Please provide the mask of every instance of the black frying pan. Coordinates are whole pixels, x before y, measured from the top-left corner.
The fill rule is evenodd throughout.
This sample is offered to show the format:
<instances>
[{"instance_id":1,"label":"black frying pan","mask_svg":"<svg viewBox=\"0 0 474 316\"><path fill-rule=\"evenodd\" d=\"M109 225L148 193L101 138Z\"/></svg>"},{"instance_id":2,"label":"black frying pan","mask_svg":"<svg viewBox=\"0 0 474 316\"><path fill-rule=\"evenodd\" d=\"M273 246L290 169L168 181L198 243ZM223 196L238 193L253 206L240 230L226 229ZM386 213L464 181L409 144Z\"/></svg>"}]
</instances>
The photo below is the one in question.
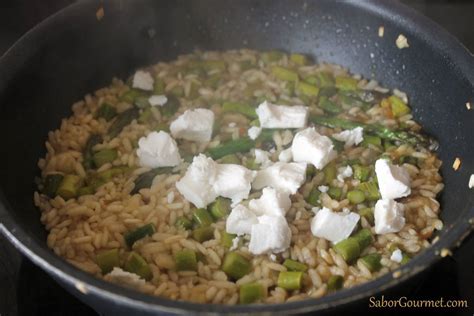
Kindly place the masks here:
<instances>
[{"instance_id":1,"label":"black frying pan","mask_svg":"<svg viewBox=\"0 0 474 316\"><path fill-rule=\"evenodd\" d=\"M0 229L23 253L81 299L101 311L156 313L161 312L272 312L287 313L306 312L336 307L386 291L417 275L438 260L441 249L457 247L474 227L474 194L467 186L469 176L474 170L474 137L473 126L474 110L468 112L464 104L474 99L474 59L461 44L433 23L392 1L345 2L300 0L234 0L104 1L105 17L99 22L95 14L101 2L89 0L80 2L51 17L21 38L5 55L0 62L0 135L2 147L0 179L1 188ZM70 105L85 94L108 84L113 76L125 77L138 67L175 57L198 48L204 50L241 48L278 49L308 53L320 61L339 63L368 78L375 78L385 86L408 92L415 117L440 143L439 155L444 162L442 170L446 187L441 197L445 227L439 235L440 239L433 247L421 253L400 270L401 277L395 278L389 274L368 283L314 300L275 305L237 306L200 305L148 296L101 281L75 268L56 256L46 247L46 233L39 220L40 212L33 206L34 177L38 174L37 159L44 154L44 143L48 131L58 127L61 118L70 115ZM394 40L401 32L407 37L410 45L408 49L398 50ZM462 167L456 172L450 167L455 157L462 158ZM386 28L384 38L377 37L377 28L382 25Z\"/></svg>"}]
</instances>

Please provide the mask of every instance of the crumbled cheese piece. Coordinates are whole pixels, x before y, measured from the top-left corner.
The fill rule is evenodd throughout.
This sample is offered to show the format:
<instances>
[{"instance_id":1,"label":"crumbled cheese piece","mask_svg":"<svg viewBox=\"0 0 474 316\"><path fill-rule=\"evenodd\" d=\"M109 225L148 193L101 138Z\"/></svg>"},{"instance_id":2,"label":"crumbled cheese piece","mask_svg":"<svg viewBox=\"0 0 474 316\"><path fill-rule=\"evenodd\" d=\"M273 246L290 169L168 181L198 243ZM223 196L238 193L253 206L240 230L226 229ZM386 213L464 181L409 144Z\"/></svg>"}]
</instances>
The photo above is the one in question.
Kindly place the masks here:
<instances>
[{"instance_id":1,"label":"crumbled cheese piece","mask_svg":"<svg viewBox=\"0 0 474 316\"><path fill-rule=\"evenodd\" d=\"M176 141L166 132L161 131L159 132L150 132L147 136L139 138L137 153L140 166L152 168L163 167L171 167L180 164L181 159Z\"/></svg>"},{"instance_id":2,"label":"crumbled cheese piece","mask_svg":"<svg viewBox=\"0 0 474 316\"><path fill-rule=\"evenodd\" d=\"M262 168L265 168L271 165L272 163L272 162L269 157L270 155L270 153L266 151L260 149L256 149L254 150L255 158L255 162L261 165Z\"/></svg>"},{"instance_id":3,"label":"crumbled cheese piece","mask_svg":"<svg viewBox=\"0 0 474 316\"><path fill-rule=\"evenodd\" d=\"M277 258L276 257L274 254L270 254L269 257L271 261L275 262Z\"/></svg>"},{"instance_id":4,"label":"crumbled cheese piece","mask_svg":"<svg viewBox=\"0 0 474 316\"><path fill-rule=\"evenodd\" d=\"M262 128L261 127L253 126L248 129L248 134L249 138L253 140L257 139L260 134L262 130Z\"/></svg>"},{"instance_id":5,"label":"crumbled cheese piece","mask_svg":"<svg viewBox=\"0 0 474 316\"><path fill-rule=\"evenodd\" d=\"M287 148L287 149L281 151L278 157L279 161L284 162L289 162L291 161L293 157L291 148Z\"/></svg>"},{"instance_id":6,"label":"crumbled cheese piece","mask_svg":"<svg viewBox=\"0 0 474 316\"><path fill-rule=\"evenodd\" d=\"M164 95L152 95L148 100L151 106L162 106L166 104L168 100L166 96Z\"/></svg>"},{"instance_id":7,"label":"crumbled cheese piece","mask_svg":"<svg viewBox=\"0 0 474 316\"><path fill-rule=\"evenodd\" d=\"M379 37L383 37L384 35L384 26L380 26L378 29L378 35Z\"/></svg>"},{"instance_id":8,"label":"crumbled cheese piece","mask_svg":"<svg viewBox=\"0 0 474 316\"><path fill-rule=\"evenodd\" d=\"M382 199L377 201L374 211L375 227L375 232L378 234L383 234L399 232L403 228L405 224L404 211L404 205L395 201L391 199Z\"/></svg>"},{"instance_id":9,"label":"crumbled cheese piece","mask_svg":"<svg viewBox=\"0 0 474 316\"><path fill-rule=\"evenodd\" d=\"M226 231L232 234L236 234L240 236L246 234L250 234L253 225L258 223L257 217L254 212L253 212L243 205L240 204L233 208L226 221Z\"/></svg>"},{"instance_id":10,"label":"crumbled cheese piece","mask_svg":"<svg viewBox=\"0 0 474 316\"><path fill-rule=\"evenodd\" d=\"M251 189L251 184L255 177L256 173L240 165L234 164L219 164L202 154L195 156L192 163L188 168L185 175L176 183L176 187L181 194L189 201L199 208L205 207L210 203L218 196L226 197L232 200L233 204L237 204L242 200L247 198Z\"/></svg>"},{"instance_id":11,"label":"crumbled cheese piece","mask_svg":"<svg viewBox=\"0 0 474 316\"><path fill-rule=\"evenodd\" d=\"M258 216L265 215L284 216L291 206L291 201L288 193L281 192L272 188L264 188L262 192L262 196L258 199L254 199L250 200L249 204L249 208Z\"/></svg>"},{"instance_id":12,"label":"crumbled cheese piece","mask_svg":"<svg viewBox=\"0 0 474 316\"><path fill-rule=\"evenodd\" d=\"M403 255L400 249L397 249L392 252L390 259L391 260L395 262L400 263L402 261L403 257Z\"/></svg>"},{"instance_id":13,"label":"crumbled cheese piece","mask_svg":"<svg viewBox=\"0 0 474 316\"><path fill-rule=\"evenodd\" d=\"M173 203L175 197L175 193L172 191L168 193L167 196L167 203L169 204Z\"/></svg>"},{"instance_id":14,"label":"crumbled cheese piece","mask_svg":"<svg viewBox=\"0 0 474 316\"><path fill-rule=\"evenodd\" d=\"M139 289L146 284L146 281L139 276L139 275L125 271L120 268L116 267L114 267L112 271L105 276L105 280L134 289Z\"/></svg>"},{"instance_id":15,"label":"crumbled cheese piece","mask_svg":"<svg viewBox=\"0 0 474 316\"><path fill-rule=\"evenodd\" d=\"M211 159L202 154L194 157L192 164L188 168L185 175L176 183L176 187L180 193L184 196L184 198L192 203L199 208L203 208L213 201L214 201L217 195L213 188L212 184L214 183L217 177L217 163Z\"/></svg>"},{"instance_id":16,"label":"crumbled cheese piece","mask_svg":"<svg viewBox=\"0 0 474 316\"><path fill-rule=\"evenodd\" d=\"M297 133L294 138L291 149L292 149L293 160L296 162L307 162L313 164L318 169L323 169L325 165L336 157L337 153L334 149L334 145L330 139L317 133L314 127L311 127Z\"/></svg>"},{"instance_id":17,"label":"crumbled cheese piece","mask_svg":"<svg viewBox=\"0 0 474 316\"><path fill-rule=\"evenodd\" d=\"M151 75L150 73L144 71L138 70L134 75L132 84L133 88L137 88L143 90L153 90L154 80Z\"/></svg>"},{"instance_id":18,"label":"crumbled cheese piece","mask_svg":"<svg viewBox=\"0 0 474 316\"><path fill-rule=\"evenodd\" d=\"M471 110L471 106L470 102L466 102L466 106L467 110Z\"/></svg>"},{"instance_id":19,"label":"crumbled cheese piece","mask_svg":"<svg viewBox=\"0 0 474 316\"><path fill-rule=\"evenodd\" d=\"M281 216L272 216L265 215L258 217L258 223L253 225L251 231L251 237L249 245L249 251L253 254L258 255L266 253L277 253L285 251L290 245L292 233L285 218Z\"/></svg>"},{"instance_id":20,"label":"crumbled cheese piece","mask_svg":"<svg viewBox=\"0 0 474 316\"><path fill-rule=\"evenodd\" d=\"M399 34L396 40L396 45L399 49L408 48L409 46L407 38L402 34Z\"/></svg>"},{"instance_id":21,"label":"crumbled cheese piece","mask_svg":"<svg viewBox=\"0 0 474 316\"><path fill-rule=\"evenodd\" d=\"M454 162L452 166L455 171L457 171L459 168L461 164L461 162L460 158L456 157Z\"/></svg>"},{"instance_id":22,"label":"crumbled cheese piece","mask_svg":"<svg viewBox=\"0 0 474 316\"><path fill-rule=\"evenodd\" d=\"M326 193L329 189L329 187L324 185L320 185L319 187L318 185L318 190L323 193Z\"/></svg>"},{"instance_id":23,"label":"crumbled cheese piece","mask_svg":"<svg viewBox=\"0 0 474 316\"><path fill-rule=\"evenodd\" d=\"M232 245L229 249L229 251L233 251L238 249L240 240L240 237L236 236L238 237L233 238L232 241Z\"/></svg>"},{"instance_id":24,"label":"crumbled cheese piece","mask_svg":"<svg viewBox=\"0 0 474 316\"><path fill-rule=\"evenodd\" d=\"M363 128L361 127L357 127L351 130L345 130L339 133L333 134L332 137L337 140L340 141L345 142L344 148L348 148L352 146L357 145L363 141Z\"/></svg>"},{"instance_id":25,"label":"crumbled cheese piece","mask_svg":"<svg viewBox=\"0 0 474 316\"><path fill-rule=\"evenodd\" d=\"M295 193L305 180L306 174L306 163L291 163L277 162L264 169L258 171L252 186L255 189L261 189L265 187L271 187L284 192Z\"/></svg>"},{"instance_id":26,"label":"crumbled cheese piece","mask_svg":"<svg viewBox=\"0 0 474 316\"><path fill-rule=\"evenodd\" d=\"M352 166L347 166L343 167L339 167L337 170L338 172L337 176L337 180L341 182L344 182L344 179L352 176L353 175L353 171L351 167Z\"/></svg>"},{"instance_id":27,"label":"crumbled cheese piece","mask_svg":"<svg viewBox=\"0 0 474 316\"><path fill-rule=\"evenodd\" d=\"M229 128L233 128L237 126L238 125L234 122L230 122L228 125Z\"/></svg>"},{"instance_id":28,"label":"crumbled cheese piece","mask_svg":"<svg viewBox=\"0 0 474 316\"><path fill-rule=\"evenodd\" d=\"M474 174L471 174L469 181L469 185L468 183L470 189L474 188Z\"/></svg>"},{"instance_id":29,"label":"crumbled cheese piece","mask_svg":"<svg viewBox=\"0 0 474 316\"><path fill-rule=\"evenodd\" d=\"M334 212L324 206L322 209L317 212L311 223L311 231L314 236L328 240L334 243L338 242L349 237L360 219L360 215L356 213L351 212L347 214Z\"/></svg>"},{"instance_id":30,"label":"crumbled cheese piece","mask_svg":"<svg viewBox=\"0 0 474 316\"><path fill-rule=\"evenodd\" d=\"M308 107L296 105L292 106L276 105L265 101L260 104L256 110L260 123L261 128L301 128L306 126L309 111Z\"/></svg>"},{"instance_id":31,"label":"crumbled cheese piece","mask_svg":"<svg viewBox=\"0 0 474 316\"><path fill-rule=\"evenodd\" d=\"M377 176L379 188L382 199L395 199L408 196L411 192L410 185L410 176L406 169L402 166L392 165L388 160L384 159L378 159L375 164L375 171Z\"/></svg>"},{"instance_id":32,"label":"crumbled cheese piece","mask_svg":"<svg viewBox=\"0 0 474 316\"><path fill-rule=\"evenodd\" d=\"M257 173L248 169L240 165L234 164L219 164L217 167L217 173L215 181L212 183L212 187L217 196L220 196L228 198L232 200L232 204L235 205L244 199L248 198L249 193L251 189L251 184Z\"/></svg>"},{"instance_id":33,"label":"crumbled cheese piece","mask_svg":"<svg viewBox=\"0 0 474 316\"><path fill-rule=\"evenodd\" d=\"M214 115L213 111L206 109L200 108L191 110L187 110L175 120L170 124L170 131L174 138L180 138L192 141L201 142L206 142L210 141L212 135L214 119Z\"/></svg>"}]
</instances>

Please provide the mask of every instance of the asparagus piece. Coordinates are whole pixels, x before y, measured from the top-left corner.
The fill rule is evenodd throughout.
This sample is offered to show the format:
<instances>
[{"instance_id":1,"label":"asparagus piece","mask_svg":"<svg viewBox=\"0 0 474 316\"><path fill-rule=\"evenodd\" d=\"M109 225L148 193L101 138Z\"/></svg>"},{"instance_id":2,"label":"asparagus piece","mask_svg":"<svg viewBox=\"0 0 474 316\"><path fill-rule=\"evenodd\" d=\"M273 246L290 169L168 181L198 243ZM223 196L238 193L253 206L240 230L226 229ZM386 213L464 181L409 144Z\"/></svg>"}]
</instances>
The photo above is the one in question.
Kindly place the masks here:
<instances>
[{"instance_id":1,"label":"asparagus piece","mask_svg":"<svg viewBox=\"0 0 474 316\"><path fill-rule=\"evenodd\" d=\"M195 210L193 214L193 219L196 223L197 225L201 227L205 227L209 226L214 222L212 217L210 213L205 209L204 208L200 208L200 209Z\"/></svg>"},{"instance_id":2,"label":"asparagus piece","mask_svg":"<svg viewBox=\"0 0 474 316\"><path fill-rule=\"evenodd\" d=\"M228 215L230 211L231 207L230 208L231 203L229 199L221 198L223 197L219 197L210 205L209 209L211 214L214 218L218 220Z\"/></svg>"},{"instance_id":3,"label":"asparagus piece","mask_svg":"<svg viewBox=\"0 0 474 316\"><path fill-rule=\"evenodd\" d=\"M354 261L360 255L361 251L359 242L356 238L352 237L343 240L334 245L333 249L339 254L343 257L344 260L349 263Z\"/></svg>"},{"instance_id":4,"label":"asparagus piece","mask_svg":"<svg viewBox=\"0 0 474 316\"><path fill-rule=\"evenodd\" d=\"M250 272L252 267L251 262L241 255L235 252L229 252L225 257L222 265L222 269L227 275L233 279L237 280L241 278Z\"/></svg>"},{"instance_id":5,"label":"asparagus piece","mask_svg":"<svg viewBox=\"0 0 474 316\"><path fill-rule=\"evenodd\" d=\"M108 130L108 135L112 138L116 137L123 129L126 126L130 124L133 120L138 118L139 114L139 110L137 108L133 107L119 114Z\"/></svg>"},{"instance_id":6,"label":"asparagus piece","mask_svg":"<svg viewBox=\"0 0 474 316\"><path fill-rule=\"evenodd\" d=\"M118 247L113 249L107 250L100 253L96 256L96 261L97 265L101 268L101 270L104 275L110 272L115 267L119 267L120 265L120 260Z\"/></svg>"},{"instance_id":7,"label":"asparagus piece","mask_svg":"<svg viewBox=\"0 0 474 316\"><path fill-rule=\"evenodd\" d=\"M93 154L94 156L93 147L96 145L102 142L102 138L100 135L94 134L88 138L83 151L83 165L86 170L91 169L93 166Z\"/></svg>"},{"instance_id":8,"label":"asparagus piece","mask_svg":"<svg viewBox=\"0 0 474 316\"><path fill-rule=\"evenodd\" d=\"M197 262L196 253L193 251L188 249L184 249L182 250L177 252L174 257L176 269L179 271L196 271L197 269Z\"/></svg>"},{"instance_id":9,"label":"asparagus piece","mask_svg":"<svg viewBox=\"0 0 474 316\"><path fill-rule=\"evenodd\" d=\"M338 275L333 275L328 279L327 286L328 291L336 291L342 288L343 287L344 279L342 276Z\"/></svg>"},{"instance_id":10,"label":"asparagus piece","mask_svg":"<svg viewBox=\"0 0 474 316\"><path fill-rule=\"evenodd\" d=\"M242 152L247 152L254 148L255 148L255 141L254 141L247 137L244 137L239 139L233 140L222 144L216 147L208 149L208 155L215 160L231 154Z\"/></svg>"},{"instance_id":11,"label":"asparagus piece","mask_svg":"<svg viewBox=\"0 0 474 316\"><path fill-rule=\"evenodd\" d=\"M295 290L300 289L302 281L303 276L303 272L299 271L283 271L279 273L279 275L277 283L278 287L280 287L286 290Z\"/></svg>"},{"instance_id":12,"label":"asparagus piece","mask_svg":"<svg viewBox=\"0 0 474 316\"><path fill-rule=\"evenodd\" d=\"M242 114L252 119L255 119L259 116L257 116L255 108L247 104L235 102L224 102L222 106L223 113L224 112L234 112Z\"/></svg>"},{"instance_id":13,"label":"asparagus piece","mask_svg":"<svg viewBox=\"0 0 474 316\"><path fill-rule=\"evenodd\" d=\"M66 200L68 200L77 196L77 192L79 188L81 183L81 179L79 176L75 175L65 175L60 184L57 190L57 194L59 195Z\"/></svg>"},{"instance_id":14,"label":"asparagus piece","mask_svg":"<svg viewBox=\"0 0 474 316\"><path fill-rule=\"evenodd\" d=\"M124 239L128 247L131 248L135 242L146 237L146 236L150 236L154 234L156 231L154 224L150 223L136 229L132 231L127 232L124 236Z\"/></svg>"},{"instance_id":15,"label":"asparagus piece","mask_svg":"<svg viewBox=\"0 0 474 316\"><path fill-rule=\"evenodd\" d=\"M110 105L107 103L103 103L99 109L97 110L96 115L97 118L103 118L107 121L109 121L117 115L117 112L114 107Z\"/></svg>"},{"instance_id":16,"label":"asparagus piece","mask_svg":"<svg viewBox=\"0 0 474 316\"><path fill-rule=\"evenodd\" d=\"M361 203L365 201L365 195L362 191L356 190L351 190L347 192L347 197L351 203L355 205Z\"/></svg>"},{"instance_id":17,"label":"asparagus piece","mask_svg":"<svg viewBox=\"0 0 474 316\"><path fill-rule=\"evenodd\" d=\"M370 272L375 272L380 270L382 266L380 260L381 262L381 255L377 253L373 253L365 256L360 259L362 263L363 264L367 267Z\"/></svg>"},{"instance_id":18,"label":"asparagus piece","mask_svg":"<svg viewBox=\"0 0 474 316\"><path fill-rule=\"evenodd\" d=\"M132 195L138 193L141 189L150 187L153 181L153 180L157 175L162 174L171 173L172 169L171 167L164 167L162 168L156 168L149 171L140 175L135 181L135 185L132 191L131 192Z\"/></svg>"},{"instance_id":19,"label":"asparagus piece","mask_svg":"<svg viewBox=\"0 0 474 316\"><path fill-rule=\"evenodd\" d=\"M188 218L184 217L181 217L176 220L175 226L182 229L187 230L192 228L192 223Z\"/></svg>"},{"instance_id":20,"label":"asparagus piece","mask_svg":"<svg viewBox=\"0 0 474 316\"><path fill-rule=\"evenodd\" d=\"M114 161L118 156L117 150L113 149L105 149L98 152L94 153L93 158L94 163L97 168L98 166L98 168L107 163L110 162Z\"/></svg>"},{"instance_id":21,"label":"asparagus piece","mask_svg":"<svg viewBox=\"0 0 474 316\"><path fill-rule=\"evenodd\" d=\"M306 272L308 268L307 265L291 259L286 259L283 263L284 266L290 271L295 271Z\"/></svg>"},{"instance_id":22,"label":"asparagus piece","mask_svg":"<svg viewBox=\"0 0 474 316\"><path fill-rule=\"evenodd\" d=\"M248 283L240 286L239 293L239 300L240 304L248 304L253 303L265 297L265 290L263 286L261 284L257 283Z\"/></svg>"},{"instance_id":23,"label":"asparagus piece","mask_svg":"<svg viewBox=\"0 0 474 316\"><path fill-rule=\"evenodd\" d=\"M214 235L214 228L210 226L205 226L203 227L199 227L193 230L192 235L192 236L195 240L199 242L203 242L208 240L213 239Z\"/></svg>"},{"instance_id":24,"label":"asparagus piece","mask_svg":"<svg viewBox=\"0 0 474 316\"><path fill-rule=\"evenodd\" d=\"M352 129L358 127L362 127L367 132L372 133L383 139L402 142L403 143L407 143L413 145L421 144L426 144L435 149L437 145L437 142L425 136L401 130L392 130L383 126L372 124L366 124L354 121L352 121L336 117L331 117L311 115L310 121L317 124L333 128Z\"/></svg>"},{"instance_id":25,"label":"asparagus piece","mask_svg":"<svg viewBox=\"0 0 474 316\"><path fill-rule=\"evenodd\" d=\"M150 267L143 257L142 257L138 254L134 252L131 252L128 257L125 263L124 268L126 271L137 274L141 277L146 280L150 280L153 276L152 272Z\"/></svg>"},{"instance_id":26,"label":"asparagus piece","mask_svg":"<svg viewBox=\"0 0 474 316\"><path fill-rule=\"evenodd\" d=\"M43 186L42 193L50 197L51 198L55 197L57 193L57 191L64 177L62 174L51 174L47 175L44 181Z\"/></svg>"},{"instance_id":27,"label":"asparagus piece","mask_svg":"<svg viewBox=\"0 0 474 316\"><path fill-rule=\"evenodd\" d=\"M310 61L310 59L306 56L302 54L294 53L292 54L291 54L289 59L294 63L301 66L307 65Z\"/></svg>"},{"instance_id":28,"label":"asparagus piece","mask_svg":"<svg viewBox=\"0 0 474 316\"><path fill-rule=\"evenodd\" d=\"M237 236L236 234L232 234L225 232L227 231L222 231L221 234L221 244L226 248L230 248L232 247L234 238L238 237Z\"/></svg>"},{"instance_id":29,"label":"asparagus piece","mask_svg":"<svg viewBox=\"0 0 474 316\"><path fill-rule=\"evenodd\" d=\"M167 102L161 108L161 113L166 117L170 117L174 115L176 113L180 106L181 105L179 99L174 95L167 95Z\"/></svg>"}]
</instances>

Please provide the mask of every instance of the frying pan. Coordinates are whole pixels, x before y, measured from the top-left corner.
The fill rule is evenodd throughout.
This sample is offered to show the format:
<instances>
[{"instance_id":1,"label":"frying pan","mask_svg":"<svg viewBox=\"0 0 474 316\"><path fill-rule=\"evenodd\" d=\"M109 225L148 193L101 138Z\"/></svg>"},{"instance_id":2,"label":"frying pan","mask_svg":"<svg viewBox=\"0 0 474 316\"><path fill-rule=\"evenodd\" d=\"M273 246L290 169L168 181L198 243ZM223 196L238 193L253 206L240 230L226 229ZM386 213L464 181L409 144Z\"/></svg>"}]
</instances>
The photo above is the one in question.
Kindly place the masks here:
<instances>
[{"instance_id":1,"label":"frying pan","mask_svg":"<svg viewBox=\"0 0 474 316\"><path fill-rule=\"evenodd\" d=\"M0 179L0 231L24 254L81 299L100 311L114 311L118 313L139 312L144 314L169 313L291 313L308 312L337 307L389 290L418 275L439 260L442 248L456 248L474 227L474 195L467 185L470 173L474 171L474 138L472 126L474 111L468 111L464 105L474 97L474 59L461 44L435 24L394 1L361 1L353 2L297 0L207 0L193 1L179 0L89 1L78 2L46 20L22 37L0 60L0 135L2 147ZM195 49L208 50L238 49L245 47L263 50L274 49L302 52L312 56L320 62L330 62L340 64L368 78L375 78L385 86L408 92L415 117L424 127L426 131L440 141L439 156L444 161L442 172L446 186L441 196L443 229L439 234L439 241L402 267L397 278L389 274L370 282L317 299L274 305L235 306L203 305L175 301L144 295L97 279L75 268L55 255L46 245L46 232L39 220L40 212L33 206L34 177L38 175L37 159L45 154L44 143L48 131L58 127L61 118L70 115L70 105L85 94L108 84L113 76L125 78L138 67L175 58L178 54L190 52ZM394 43L399 33L408 37L410 47L400 50ZM462 167L456 172L450 167L455 157L461 157ZM102 4L106 13L99 22L95 13ZM384 38L377 36L378 26L385 26Z\"/></svg>"}]
</instances>

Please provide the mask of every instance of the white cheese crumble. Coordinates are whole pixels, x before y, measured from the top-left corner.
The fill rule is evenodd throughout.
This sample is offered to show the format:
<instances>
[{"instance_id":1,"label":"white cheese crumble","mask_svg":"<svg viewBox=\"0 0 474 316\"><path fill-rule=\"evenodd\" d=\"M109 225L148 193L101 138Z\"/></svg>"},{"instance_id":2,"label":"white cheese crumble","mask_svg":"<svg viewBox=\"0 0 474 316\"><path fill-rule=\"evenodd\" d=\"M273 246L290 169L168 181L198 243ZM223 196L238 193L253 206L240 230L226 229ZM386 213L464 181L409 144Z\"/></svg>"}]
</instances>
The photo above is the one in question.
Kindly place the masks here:
<instances>
[{"instance_id":1,"label":"white cheese crumble","mask_svg":"<svg viewBox=\"0 0 474 316\"><path fill-rule=\"evenodd\" d=\"M306 174L306 163L291 163L277 162L264 169L258 171L252 186L255 189L261 189L265 187L271 187L281 191L293 194L295 193L305 180Z\"/></svg>"},{"instance_id":2,"label":"white cheese crumble","mask_svg":"<svg viewBox=\"0 0 474 316\"><path fill-rule=\"evenodd\" d=\"M408 196L411 192L410 185L410 176L406 169L402 166L392 165L388 160L384 159L378 159L375 164L375 171L377 176L378 184L382 199L395 199Z\"/></svg>"},{"instance_id":3,"label":"white cheese crumble","mask_svg":"<svg viewBox=\"0 0 474 316\"><path fill-rule=\"evenodd\" d=\"M344 182L344 179L347 178L351 177L353 175L353 171L351 167L352 166L346 166L344 167L340 167L337 169L338 173L337 176L337 180L341 182Z\"/></svg>"},{"instance_id":4,"label":"white cheese crumble","mask_svg":"<svg viewBox=\"0 0 474 316\"><path fill-rule=\"evenodd\" d=\"M382 199L377 201L374 211L375 227L375 232L378 234L383 234L399 232L403 228L405 224L404 211L404 205L395 201L391 199Z\"/></svg>"},{"instance_id":5,"label":"white cheese crumble","mask_svg":"<svg viewBox=\"0 0 474 316\"><path fill-rule=\"evenodd\" d=\"M229 251L233 251L238 249L240 240L240 237L236 236L238 237L233 238L232 241L232 245L229 249Z\"/></svg>"},{"instance_id":6,"label":"white cheese crumble","mask_svg":"<svg viewBox=\"0 0 474 316\"><path fill-rule=\"evenodd\" d=\"M236 234L240 236L246 234L250 234L252 230L252 226L258 223L258 220L256 214L243 205L240 204L233 208L226 221L226 231L232 234Z\"/></svg>"},{"instance_id":7,"label":"white cheese crumble","mask_svg":"<svg viewBox=\"0 0 474 316\"><path fill-rule=\"evenodd\" d=\"M285 251L290 245L292 233L285 218L281 216L272 216L264 215L258 217L258 223L253 225L251 231L251 237L249 245L249 251L256 255L272 252L273 253L277 253Z\"/></svg>"},{"instance_id":8,"label":"white cheese crumble","mask_svg":"<svg viewBox=\"0 0 474 316\"><path fill-rule=\"evenodd\" d=\"M396 45L399 49L408 48L409 46L407 38L402 34L399 34L396 40Z\"/></svg>"},{"instance_id":9,"label":"white cheese crumble","mask_svg":"<svg viewBox=\"0 0 474 316\"><path fill-rule=\"evenodd\" d=\"M114 267L112 271L105 276L105 279L108 281L125 286L131 288L135 289L139 289L146 284L146 281L136 274L125 271L120 268L116 267Z\"/></svg>"},{"instance_id":10,"label":"white cheese crumble","mask_svg":"<svg viewBox=\"0 0 474 316\"><path fill-rule=\"evenodd\" d=\"M345 130L341 132L332 135L333 138L339 141L345 142L344 148L348 148L352 146L357 145L363 141L363 128L361 127L357 127L351 130Z\"/></svg>"},{"instance_id":11,"label":"white cheese crumble","mask_svg":"<svg viewBox=\"0 0 474 316\"><path fill-rule=\"evenodd\" d=\"M188 168L185 175L176 183L176 187L181 194L189 201L199 208L205 207L219 196L225 197L231 199L233 204L237 204L242 200L247 198L251 189L251 184L255 177L256 173L240 165L234 164L219 164L202 154L194 157L192 164Z\"/></svg>"},{"instance_id":12,"label":"white cheese crumble","mask_svg":"<svg viewBox=\"0 0 474 316\"><path fill-rule=\"evenodd\" d=\"M175 120L170 124L170 131L174 138L180 138L192 141L201 142L206 142L210 141L212 135L214 119L214 115L213 111L206 109L200 108L196 108L198 109L187 110Z\"/></svg>"},{"instance_id":13,"label":"white cheese crumble","mask_svg":"<svg viewBox=\"0 0 474 316\"><path fill-rule=\"evenodd\" d=\"M262 196L258 199L252 199L249 203L249 207L255 214L259 216L263 215L284 216L291 206L291 202L289 194L281 192L272 188L264 188L262 192Z\"/></svg>"},{"instance_id":14,"label":"white cheese crumble","mask_svg":"<svg viewBox=\"0 0 474 316\"><path fill-rule=\"evenodd\" d=\"M180 164L181 159L176 141L166 132L161 131L159 132L150 132L147 136L139 138L138 145L137 154L140 166L149 168L166 167L171 167Z\"/></svg>"},{"instance_id":15,"label":"white cheese crumble","mask_svg":"<svg viewBox=\"0 0 474 316\"><path fill-rule=\"evenodd\" d=\"M293 158L292 152L291 148L287 148L287 149L281 151L278 157L279 161L284 162L290 162Z\"/></svg>"},{"instance_id":16,"label":"white cheese crumble","mask_svg":"<svg viewBox=\"0 0 474 316\"><path fill-rule=\"evenodd\" d=\"M324 185L320 185L319 187L318 185L318 190L323 193L326 193L329 189L329 187Z\"/></svg>"},{"instance_id":17,"label":"white cheese crumble","mask_svg":"<svg viewBox=\"0 0 474 316\"><path fill-rule=\"evenodd\" d=\"M474 174L471 174L468 185L470 189L474 188Z\"/></svg>"},{"instance_id":18,"label":"white cheese crumble","mask_svg":"<svg viewBox=\"0 0 474 316\"><path fill-rule=\"evenodd\" d=\"M153 90L154 80L151 75L150 73L143 71L139 70L134 74L132 86L133 88L137 88L143 90Z\"/></svg>"},{"instance_id":19,"label":"white cheese crumble","mask_svg":"<svg viewBox=\"0 0 474 316\"><path fill-rule=\"evenodd\" d=\"M403 255L400 249L397 249L393 251L391 255L390 260L395 261L393 262L401 263L402 259L403 259Z\"/></svg>"},{"instance_id":20,"label":"white cheese crumble","mask_svg":"<svg viewBox=\"0 0 474 316\"><path fill-rule=\"evenodd\" d=\"M262 128L261 127L253 126L248 129L248 134L249 138L253 140L257 139L260 134L262 130Z\"/></svg>"},{"instance_id":21,"label":"white cheese crumble","mask_svg":"<svg viewBox=\"0 0 474 316\"><path fill-rule=\"evenodd\" d=\"M153 95L149 97L148 102L149 102L151 106L162 106L166 104L168 100L166 96L164 95Z\"/></svg>"},{"instance_id":22,"label":"white cheese crumble","mask_svg":"<svg viewBox=\"0 0 474 316\"><path fill-rule=\"evenodd\" d=\"M291 148L294 162L307 162L313 164L318 169L323 169L325 165L336 157L337 153L334 149L334 145L328 137L318 134L313 126L297 133L294 138Z\"/></svg>"},{"instance_id":23,"label":"white cheese crumble","mask_svg":"<svg viewBox=\"0 0 474 316\"><path fill-rule=\"evenodd\" d=\"M261 128L301 128L306 126L309 111L308 107L299 105L289 106L280 105L272 104L266 101L262 102L256 110L260 123Z\"/></svg>"},{"instance_id":24,"label":"white cheese crumble","mask_svg":"<svg viewBox=\"0 0 474 316\"><path fill-rule=\"evenodd\" d=\"M251 189L251 184L257 173L248 169L243 166L235 164L217 164L217 173L215 181L212 183L212 187L217 196L221 196L232 200L232 204L235 205L244 199L248 198L249 193Z\"/></svg>"},{"instance_id":25,"label":"white cheese crumble","mask_svg":"<svg viewBox=\"0 0 474 316\"><path fill-rule=\"evenodd\" d=\"M255 158L255 162L261 165L262 168L265 168L271 165L272 163L272 162L269 157L270 155L270 153L266 151L259 149L255 149L254 152Z\"/></svg>"},{"instance_id":26,"label":"white cheese crumble","mask_svg":"<svg viewBox=\"0 0 474 316\"><path fill-rule=\"evenodd\" d=\"M172 191L168 193L167 196L167 203L169 204L173 203L175 197L175 193Z\"/></svg>"},{"instance_id":27,"label":"white cheese crumble","mask_svg":"<svg viewBox=\"0 0 474 316\"><path fill-rule=\"evenodd\" d=\"M311 231L314 236L328 240L334 243L336 243L349 237L360 219L360 215L354 212L344 213L336 213L325 207L324 207L316 213L311 222Z\"/></svg>"},{"instance_id":28,"label":"white cheese crumble","mask_svg":"<svg viewBox=\"0 0 474 316\"><path fill-rule=\"evenodd\" d=\"M217 163L211 159L202 154L194 157L192 163L188 168L184 176L176 183L176 187L180 193L184 196L184 198L199 208L203 208L213 201L214 201L217 196L216 192L213 189L212 185L215 181L217 174Z\"/></svg>"}]
</instances>

